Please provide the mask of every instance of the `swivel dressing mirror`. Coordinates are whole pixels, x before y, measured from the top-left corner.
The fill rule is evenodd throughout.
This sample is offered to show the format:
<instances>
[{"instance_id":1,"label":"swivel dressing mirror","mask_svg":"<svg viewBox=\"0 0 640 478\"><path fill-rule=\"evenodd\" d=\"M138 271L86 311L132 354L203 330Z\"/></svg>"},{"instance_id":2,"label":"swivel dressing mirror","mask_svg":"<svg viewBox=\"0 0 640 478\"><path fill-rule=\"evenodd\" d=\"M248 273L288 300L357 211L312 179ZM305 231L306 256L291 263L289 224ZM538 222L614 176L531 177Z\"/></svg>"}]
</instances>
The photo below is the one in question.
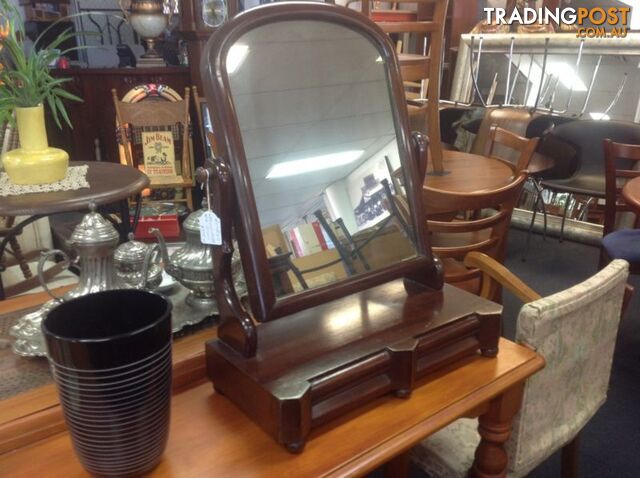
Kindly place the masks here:
<instances>
[{"instance_id":1,"label":"swivel dressing mirror","mask_svg":"<svg viewBox=\"0 0 640 478\"><path fill-rule=\"evenodd\" d=\"M218 30L209 42L203 64L205 90L214 111L214 130L221 132L222 161L228 162L235 194L236 211L233 215L248 283L251 311L257 321L268 321L400 277L410 277L420 282L437 286L435 266L428 247L419 197L420 184L412 139L409 134L401 82L392 46L385 35L355 12L334 16L335 6L290 3L253 9ZM228 222L222 209L223 230Z\"/></svg>"},{"instance_id":2,"label":"swivel dressing mirror","mask_svg":"<svg viewBox=\"0 0 640 478\"><path fill-rule=\"evenodd\" d=\"M311 3L274 3L237 16L211 36L203 64L205 91L214 115L214 130L218 134L220 157L209 162L210 170L200 170L199 179L212 178L213 210L221 219L222 246L214 247L214 278L220 314L217 338L205 344L207 373L217 392L227 396L289 450L300 453L311 429L387 392L406 398L421 376L467 354L496 355L500 328L500 307L455 288L442 286L442 274L427 242L418 164L427 147L419 135L410 136L402 81L391 41L369 18L339 6ZM249 292L250 314L233 289L231 274L232 228L238 240Z\"/></svg>"}]
</instances>

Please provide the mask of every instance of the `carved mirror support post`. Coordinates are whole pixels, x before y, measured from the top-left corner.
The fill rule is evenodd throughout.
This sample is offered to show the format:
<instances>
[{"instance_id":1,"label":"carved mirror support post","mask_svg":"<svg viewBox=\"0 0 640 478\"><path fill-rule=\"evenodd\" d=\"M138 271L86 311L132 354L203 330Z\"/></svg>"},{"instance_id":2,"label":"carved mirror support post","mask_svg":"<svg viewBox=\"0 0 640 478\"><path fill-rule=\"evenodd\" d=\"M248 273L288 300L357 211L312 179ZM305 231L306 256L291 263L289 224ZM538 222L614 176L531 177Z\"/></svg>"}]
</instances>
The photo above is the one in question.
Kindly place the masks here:
<instances>
[{"instance_id":1,"label":"carved mirror support post","mask_svg":"<svg viewBox=\"0 0 640 478\"><path fill-rule=\"evenodd\" d=\"M211 194L211 209L220 218L222 243L220 246L213 246L213 261L219 266L214 268L214 286L219 309L220 321L218 328L218 337L244 357L255 357L257 346L257 339L256 328L251 318L242 305L233 284L232 270L233 242L234 191L231 172L226 161L222 158L206 159L205 166L196 169L196 179L198 183L203 184L208 181Z\"/></svg>"}]
</instances>

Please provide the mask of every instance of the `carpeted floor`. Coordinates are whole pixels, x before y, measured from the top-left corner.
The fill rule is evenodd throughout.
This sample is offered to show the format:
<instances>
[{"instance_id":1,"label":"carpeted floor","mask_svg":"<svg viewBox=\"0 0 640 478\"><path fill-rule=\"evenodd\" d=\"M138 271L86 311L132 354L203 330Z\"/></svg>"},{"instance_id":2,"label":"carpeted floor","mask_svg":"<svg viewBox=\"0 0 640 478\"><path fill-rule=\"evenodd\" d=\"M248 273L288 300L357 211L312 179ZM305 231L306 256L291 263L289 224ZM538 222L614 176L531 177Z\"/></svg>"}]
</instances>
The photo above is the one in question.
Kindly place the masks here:
<instances>
[{"instance_id":1,"label":"carpeted floor","mask_svg":"<svg viewBox=\"0 0 640 478\"><path fill-rule=\"evenodd\" d=\"M614 361L608 400L583 431L582 436L580 460L580 477L585 478L636 478L640 475L640 277L632 275L629 282L637 289L621 325ZM523 231L511 230L506 265L541 295L545 295L564 289L585 279L596 272L599 252L597 248L570 242L559 243L557 239L549 238L545 241L539 236L534 236L526 262L521 261L526 235ZM513 338L515 333L515 321L521 305L514 297L504 294L505 337ZM555 478L560 476L560 457L557 453L530 474L529 478ZM413 467L410 478L426 478L425 474ZM372 476L381 476L379 471Z\"/></svg>"}]
</instances>

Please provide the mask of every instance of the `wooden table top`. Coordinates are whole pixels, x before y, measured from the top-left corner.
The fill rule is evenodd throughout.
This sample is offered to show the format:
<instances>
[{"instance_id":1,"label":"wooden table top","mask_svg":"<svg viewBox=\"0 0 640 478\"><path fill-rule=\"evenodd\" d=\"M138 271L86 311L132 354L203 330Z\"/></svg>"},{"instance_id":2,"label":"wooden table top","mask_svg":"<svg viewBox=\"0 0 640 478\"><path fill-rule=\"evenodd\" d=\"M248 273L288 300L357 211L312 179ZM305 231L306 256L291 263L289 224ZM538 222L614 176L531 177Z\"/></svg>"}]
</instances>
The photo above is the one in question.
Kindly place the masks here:
<instances>
[{"instance_id":1,"label":"wooden table top","mask_svg":"<svg viewBox=\"0 0 640 478\"><path fill-rule=\"evenodd\" d=\"M636 177L626 182L623 187L621 192L622 196L628 205L633 208L640 214L640 177Z\"/></svg>"},{"instance_id":2,"label":"wooden table top","mask_svg":"<svg viewBox=\"0 0 640 478\"><path fill-rule=\"evenodd\" d=\"M513 168L504 162L494 158L459 151L443 150L443 165L446 172L443 176L431 174L433 164L429 161L424 187L434 190L463 193L494 190L507 185L512 180L514 173Z\"/></svg>"},{"instance_id":3,"label":"wooden table top","mask_svg":"<svg viewBox=\"0 0 640 478\"><path fill-rule=\"evenodd\" d=\"M201 382L173 396L169 442L161 463L151 475L157 477L296 477L347 476L367 473L457 418L473 411L477 412L492 398L524 380L544 366L544 360L530 349L502 339L497 358L470 357L425 378L408 399L383 397L316 430L312 434L303 453L296 455L288 453L226 398L213 392L210 382ZM69 436L61 433L0 456L0 476L31 478L35 476L70 477L88 476L73 453Z\"/></svg>"},{"instance_id":4,"label":"wooden table top","mask_svg":"<svg viewBox=\"0 0 640 478\"><path fill-rule=\"evenodd\" d=\"M63 191L40 193L31 193L18 196L3 197L0 203L0 216L14 216L58 213L88 209L89 202L94 201L97 205L110 204L127 198L140 192L149 185L149 179L145 174L134 168L114 163L102 162L90 162L70 161L69 166L89 165L87 177L90 187L72 191Z\"/></svg>"}]
</instances>

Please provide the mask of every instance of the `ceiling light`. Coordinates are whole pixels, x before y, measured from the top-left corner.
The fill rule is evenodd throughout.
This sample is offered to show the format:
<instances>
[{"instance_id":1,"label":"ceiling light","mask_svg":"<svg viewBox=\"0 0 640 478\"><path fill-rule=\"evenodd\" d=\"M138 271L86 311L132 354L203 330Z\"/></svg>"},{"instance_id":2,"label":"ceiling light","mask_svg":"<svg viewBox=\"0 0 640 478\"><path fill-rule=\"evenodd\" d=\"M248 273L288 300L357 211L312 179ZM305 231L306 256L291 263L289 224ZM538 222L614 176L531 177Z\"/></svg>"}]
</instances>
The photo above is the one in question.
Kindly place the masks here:
<instances>
[{"instance_id":1,"label":"ceiling light","mask_svg":"<svg viewBox=\"0 0 640 478\"><path fill-rule=\"evenodd\" d=\"M227 73L230 75L234 73L241 65L244 61L248 55L249 49L248 45L244 44L234 44L229 50L227 57L226 63Z\"/></svg>"},{"instance_id":2,"label":"ceiling light","mask_svg":"<svg viewBox=\"0 0 640 478\"><path fill-rule=\"evenodd\" d=\"M303 174L310 172L318 171L332 168L348 164L360 158L364 152L363 150L351 150L342 152L312 157L275 164L269 171L266 177L268 179L278 178Z\"/></svg>"},{"instance_id":3,"label":"ceiling light","mask_svg":"<svg viewBox=\"0 0 640 478\"><path fill-rule=\"evenodd\" d=\"M591 119L598 120L610 120L610 116L604 113L598 112L589 112Z\"/></svg>"}]
</instances>

